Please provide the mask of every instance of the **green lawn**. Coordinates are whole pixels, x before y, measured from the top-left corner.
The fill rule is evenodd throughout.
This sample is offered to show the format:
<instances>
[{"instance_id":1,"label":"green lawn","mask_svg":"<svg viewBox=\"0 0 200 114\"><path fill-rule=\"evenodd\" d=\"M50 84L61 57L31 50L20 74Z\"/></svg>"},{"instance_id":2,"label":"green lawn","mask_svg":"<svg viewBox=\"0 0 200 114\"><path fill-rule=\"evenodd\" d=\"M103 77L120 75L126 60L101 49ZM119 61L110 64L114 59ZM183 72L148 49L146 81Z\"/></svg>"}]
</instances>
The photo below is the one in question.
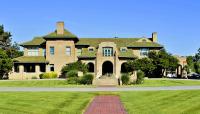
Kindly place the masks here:
<instances>
[{"instance_id":1,"label":"green lawn","mask_svg":"<svg viewBox=\"0 0 200 114\"><path fill-rule=\"evenodd\" d=\"M123 103L125 107L129 114L196 114L200 113L200 90L192 90L190 91L145 91L123 92L106 93L104 92L99 93L93 92L87 92L89 93L81 92L0 92L0 113L11 114L15 113L16 114L32 113L33 114L56 114L60 113L71 114L80 114L85 108L94 96L101 94L115 94L120 96Z\"/></svg>"},{"instance_id":2,"label":"green lawn","mask_svg":"<svg viewBox=\"0 0 200 114\"><path fill-rule=\"evenodd\" d=\"M25 80L19 81L21 80L16 81L10 80L2 80L4 81L0 81L0 87L95 87L91 85L70 85L66 83L66 80ZM124 87L128 87L132 86L135 87L142 86L140 87L147 86L153 87L160 86L185 86L196 85L200 85L200 80L181 80L165 79L145 79L144 84L137 85L121 86Z\"/></svg>"},{"instance_id":3,"label":"green lawn","mask_svg":"<svg viewBox=\"0 0 200 114\"><path fill-rule=\"evenodd\" d=\"M171 79L145 79L143 84L139 85L136 86L149 86L153 87L160 86L189 86L196 85L200 85L200 80L186 80L188 79L183 80Z\"/></svg>"}]
</instances>

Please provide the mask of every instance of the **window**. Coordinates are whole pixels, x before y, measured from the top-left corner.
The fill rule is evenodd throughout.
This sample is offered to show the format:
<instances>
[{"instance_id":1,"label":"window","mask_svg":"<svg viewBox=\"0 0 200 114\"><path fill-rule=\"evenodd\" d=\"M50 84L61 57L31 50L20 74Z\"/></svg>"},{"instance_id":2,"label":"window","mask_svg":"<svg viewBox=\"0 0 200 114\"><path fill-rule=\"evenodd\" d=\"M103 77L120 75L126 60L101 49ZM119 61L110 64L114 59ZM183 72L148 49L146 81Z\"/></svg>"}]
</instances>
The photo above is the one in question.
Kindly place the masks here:
<instances>
[{"instance_id":1,"label":"window","mask_svg":"<svg viewBox=\"0 0 200 114\"><path fill-rule=\"evenodd\" d=\"M39 48L37 47L31 47L33 48L28 48L28 56L38 56L39 52Z\"/></svg>"},{"instance_id":2,"label":"window","mask_svg":"<svg viewBox=\"0 0 200 114\"><path fill-rule=\"evenodd\" d=\"M54 64L50 64L50 71L54 71Z\"/></svg>"},{"instance_id":3,"label":"window","mask_svg":"<svg viewBox=\"0 0 200 114\"><path fill-rule=\"evenodd\" d=\"M103 50L103 56L113 56L113 48L111 47L104 47Z\"/></svg>"},{"instance_id":4,"label":"window","mask_svg":"<svg viewBox=\"0 0 200 114\"><path fill-rule=\"evenodd\" d=\"M82 53L82 49L78 48L80 49L77 49L77 56L80 56Z\"/></svg>"},{"instance_id":5,"label":"window","mask_svg":"<svg viewBox=\"0 0 200 114\"><path fill-rule=\"evenodd\" d=\"M71 47L66 47L66 55L69 56L71 55Z\"/></svg>"},{"instance_id":6,"label":"window","mask_svg":"<svg viewBox=\"0 0 200 114\"><path fill-rule=\"evenodd\" d=\"M46 56L46 49L43 49L43 56Z\"/></svg>"},{"instance_id":7,"label":"window","mask_svg":"<svg viewBox=\"0 0 200 114\"><path fill-rule=\"evenodd\" d=\"M128 50L125 48L121 48L120 51L122 52L126 52Z\"/></svg>"},{"instance_id":8,"label":"window","mask_svg":"<svg viewBox=\"0 0 200 114\"><path fill-rule=\"evenodd\" d=\"M52 45L50 48L50 55L54 55L54 47Z\"/></svg>"},{"instance_id":9,"label":"window","mask_svg":"<svg viewBox=\"0 0 200 114\"><path fill-rule=\"evenodd\" d=\"M94 50L95 49L91 47L87 50L89 50L89 52L93 52Z\"/></svg>"},{"instance_id":10,"label":"window","mask_svg":"<svg viewBox=\"0 0 200 114\"><path fill-rule=\"evenodd\" d=\"M148 56L149 50L148 48L141 48L140 51L140 56L144 56L144 57Z\"/></svg>"}]
</instances>

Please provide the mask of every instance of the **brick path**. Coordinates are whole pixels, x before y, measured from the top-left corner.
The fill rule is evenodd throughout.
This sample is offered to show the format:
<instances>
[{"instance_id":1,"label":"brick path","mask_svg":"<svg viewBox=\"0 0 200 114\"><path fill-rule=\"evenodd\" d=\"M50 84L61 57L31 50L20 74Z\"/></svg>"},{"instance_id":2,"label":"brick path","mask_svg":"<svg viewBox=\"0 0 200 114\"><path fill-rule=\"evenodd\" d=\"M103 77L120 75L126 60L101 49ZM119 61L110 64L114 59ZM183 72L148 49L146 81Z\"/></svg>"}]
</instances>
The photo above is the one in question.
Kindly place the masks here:
<instances>
[{"instance_id":1,"label":"brick path","mask_svg":"<svg viewBox=\"0 0 200 114\"><path fill-rule=\"evenodd\" d=\"M118 96L110 95L102 95L100 96L96 96L87 109L84 114L127 114L127 113L124 108L121 102L119 97Z\"/></svg>"}]
</instances>

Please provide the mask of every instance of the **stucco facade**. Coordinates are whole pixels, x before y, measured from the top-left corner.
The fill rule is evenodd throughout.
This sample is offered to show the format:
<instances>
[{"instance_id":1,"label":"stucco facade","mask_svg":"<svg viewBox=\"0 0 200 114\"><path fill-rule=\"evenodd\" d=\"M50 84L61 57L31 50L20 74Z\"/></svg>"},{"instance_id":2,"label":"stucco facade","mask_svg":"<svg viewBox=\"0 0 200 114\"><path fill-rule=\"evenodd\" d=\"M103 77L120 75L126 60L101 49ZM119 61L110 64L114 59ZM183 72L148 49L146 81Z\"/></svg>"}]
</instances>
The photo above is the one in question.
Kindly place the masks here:
<instances>
[{"instance_id":1,"label":"stucco facade","mask_svg":"<svg viewBox=\"0 0 200 114\"><path fill-rule=\"evenodd\" d=\"M42 37L36 37L30 41L21 44L22 47L24 47L24 56L16 58L15 59L13 71L10 74L9 79L29 79L33 76L37 77L43 72L48 72L53 71L61 74L62 67L70 63L77 61L81 61L84 63L88 64L90 68L90 72L94 74L97 79L104 75L111 74L118 79L121 75L123 70L123 66L128 60L132 60L136 58L140 58L148 56L146 54L150 51L158 51L164 47L157 43L157 32L152 33L152 37L150 38L143 37L139 38L80 38L76 36L64 28L64 22L57 22L57 29L53 32L49 34Z\"/></svg>"}]
</instances>

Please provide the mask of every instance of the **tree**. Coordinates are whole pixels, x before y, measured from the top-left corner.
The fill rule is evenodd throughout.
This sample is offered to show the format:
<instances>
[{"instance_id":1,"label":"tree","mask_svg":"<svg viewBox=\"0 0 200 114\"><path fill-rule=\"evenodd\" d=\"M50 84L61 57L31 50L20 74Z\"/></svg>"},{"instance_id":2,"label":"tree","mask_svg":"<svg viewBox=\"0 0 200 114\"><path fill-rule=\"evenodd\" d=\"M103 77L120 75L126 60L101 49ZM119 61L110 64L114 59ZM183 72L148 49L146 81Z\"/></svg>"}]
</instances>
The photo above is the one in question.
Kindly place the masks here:
<instances>
[{"instance_id":1,"label":"tree","mask_svg":"<svg viewBox=\"0 0 200 114\"><path fill-rule=\"evenodd\" d=\"M11 36L10 32L5 32L4 29L3 25L0 25L0 48L4 50L6 50L10 48L11 44L11 40L13 40L11 38L12 34Z\"/></svg>"},{"instance_id":2,"label":"tree","mask_svg":"<svg viewBox=\"0 0 200 114\"><path fill-rule=\"evenodd\" d=\"M21 51L20 50L19 44L15 42L14 41L14 45L13 43L12 46L6 50L6 52L9 58L17 58L15 57L23 56L23 52Z\"/></svg>"},{"instance_id":3,"label":"tree","mask_svg":"<svg viewBox=\"0 0 200 114\"><path fill-rule=\"evenodd\" d=\"M6 78L8 77L8 73L12 70L12 64L13 66L12 62L12 59L8 58L8 56L5 51L5 50L0 49L0 79L7 77Z\"/></svg>"},{"instance_id":4,"label":"tree","mask_svg":"<svg viewBox=\"0 0 200 114\"><path fill-rule=\"evenodd\" d=\"M194 61L196 62L200 61L200 48L199 48L197 53L196 53L194 57Z\"/></svg>"}]
</instances>

